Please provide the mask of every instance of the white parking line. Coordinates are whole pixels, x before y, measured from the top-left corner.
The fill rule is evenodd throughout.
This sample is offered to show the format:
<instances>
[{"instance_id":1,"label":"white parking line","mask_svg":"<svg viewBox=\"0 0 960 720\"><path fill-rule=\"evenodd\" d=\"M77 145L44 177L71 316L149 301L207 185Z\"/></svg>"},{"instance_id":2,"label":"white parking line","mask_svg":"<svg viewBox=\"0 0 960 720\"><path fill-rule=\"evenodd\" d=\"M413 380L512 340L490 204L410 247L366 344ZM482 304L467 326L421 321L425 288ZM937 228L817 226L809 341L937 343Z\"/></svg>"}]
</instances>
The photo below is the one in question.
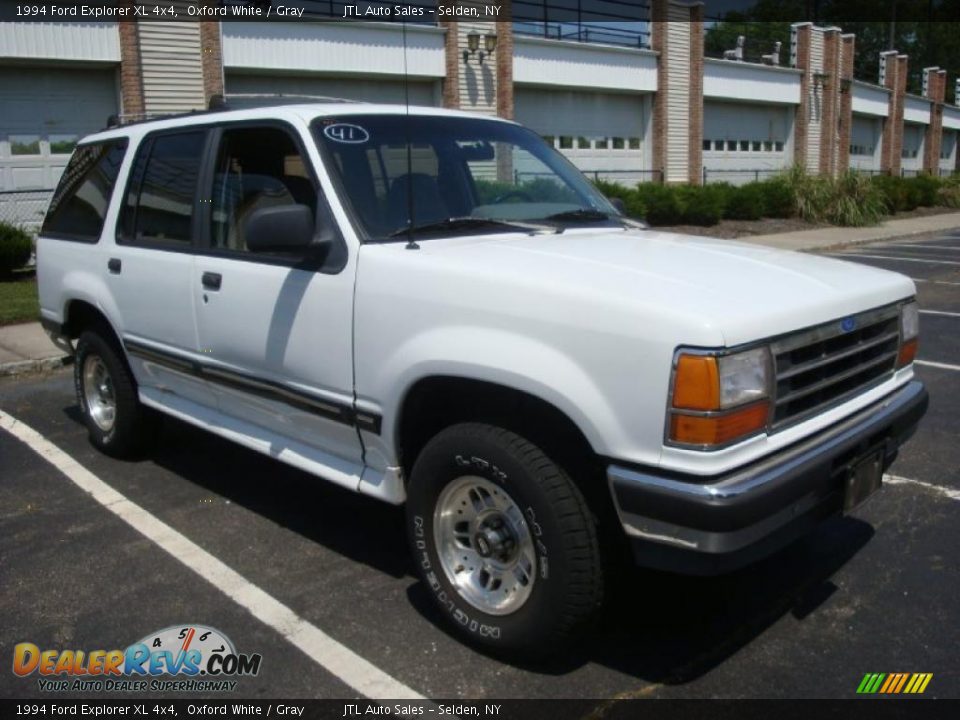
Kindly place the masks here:
<instances>
[{"instance_id":1,"label":"white parking line","mask_svg":"<svg viewBox=\"0 0 960 720\"><path fill-rule=\"evenodd\" d=\"M916 248L921 249L943 250L960 252L960 247L952 246L946 246L919 244L911 244L882 245L872 245L873 248L884 250L889 249L908 250Z\"/></svg>"},{"instance_id":2,"label":"white parking line","mask_svg":"<svg viewBox=\"0 0 960 720\"><path fill-rule=\"evenodd\" d=\"M0 410L0 427L24 443L107 509L192 571L198 574L236 603L245 608L259 620L274 629L316 663L360 694L374 700L393 699L424 700L423 696L398 681L323 632L196 544L109 486L36 431Z\"/></svg>"},{"instance_id":3,"label":"white parking line","mask_svg":"<svg viewBox=\"0 0 960 720\"><path fill-rule=\"evenodd\" d=\"M935 260L918 258L914 258L894 256L885 256L869 254L851 253L826 253L834 257L853 258L862 258L873 259L890 260L931 264L938 264L945 265L960 266L960 262L956 261Z\"/></svg>"},{"instance_id":4,"label":"white parking line","mask_svg":"<svg viewBox=\"0 0 960 720\"><path fill-rule=\"evenodd\" d=\"M960 286L960 282L955 282L934 280L915 278L909 278L915 282L931 284L935 284L953 286Z\"/></svg>"},{"instance_id":5,"label":"white parking line","mask_svg":"<svg viewBox=\"0 0 960 720\"><path fill-rule=\"evenodd\" d=\"M922 310L922 309L918 311L921 314L941 316L950 317L960 317L960 313L954 312L931 310Z\"/></svg>"},{"instance_id":6,"label":"white parking line","mask_svg":"<svg viewBox=\"0 0 960 720\"><path fill-rule=\"evenodd\" d=\"M960 371L960 365L955 365L923 360L915 360L913 364L923 366L955 371Z\"/></svg>"},{"instance_id":7,"label":"white parking line","mask_svg":"<svg viewBox=\"0 0 960 720\"><path fill-rule=\"evenodd\" d=\"M883 475L883 482L894 485L909 485L921 487L925 489L933 491L949 499L960 501L960 490L950 488L922 481L891 475Z\"/></svg>"}]
</instances>

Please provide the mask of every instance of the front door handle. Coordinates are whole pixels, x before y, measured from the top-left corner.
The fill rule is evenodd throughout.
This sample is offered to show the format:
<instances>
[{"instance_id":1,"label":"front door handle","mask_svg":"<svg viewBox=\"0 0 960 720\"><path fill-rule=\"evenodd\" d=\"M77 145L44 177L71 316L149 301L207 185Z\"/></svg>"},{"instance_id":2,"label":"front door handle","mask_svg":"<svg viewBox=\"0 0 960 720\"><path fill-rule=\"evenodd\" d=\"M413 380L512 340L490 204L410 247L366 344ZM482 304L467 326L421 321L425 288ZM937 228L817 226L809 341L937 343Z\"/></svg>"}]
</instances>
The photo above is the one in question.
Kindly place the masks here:
<instances>
[{"instance_id":1,"label":"front door handle","mask_svg":"<svg viewBox=\"0 0 960 720\"><path fill-rule=\"evenodd\" d=\"M108 271L113 274L120 274L122 266L122 261L118 258L110 258L107 263Z\"/></svg>"},{"instance_id":2,"label":"front door handle","mask_svg":"<svg viewBox=\"0 0 960 720\"><path fill-rule=\"evenodd\" d=\"M202 276L202 284L205 289L214 290L218 290L221 288L222 278L221 274L210 272L204 272Z\"/></svg>"}]
</instances>

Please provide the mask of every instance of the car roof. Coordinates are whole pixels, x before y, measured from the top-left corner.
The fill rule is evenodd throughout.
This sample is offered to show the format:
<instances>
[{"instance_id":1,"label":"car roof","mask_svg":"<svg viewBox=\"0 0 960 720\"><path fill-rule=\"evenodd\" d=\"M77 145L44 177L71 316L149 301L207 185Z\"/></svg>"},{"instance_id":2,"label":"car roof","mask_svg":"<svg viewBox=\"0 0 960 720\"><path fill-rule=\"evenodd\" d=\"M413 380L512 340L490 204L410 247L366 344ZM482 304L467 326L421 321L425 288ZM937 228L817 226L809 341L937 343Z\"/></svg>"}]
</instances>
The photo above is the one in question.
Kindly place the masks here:
<instances>
[{"instance_id":1,"label":"car roof","mask_svg":"<svg viewBox=\"0 0 960 720\"><path fill-rule=\"evenodd\" d=\"M106 129L85 137L80 143L94 142L120 138L137 138L153 131L224 122L251 120L297 120L309 122L319 117L336 116L385 114L483 119L498 122L512 122L498 117L479 115L475 113L424 106L409 106L397 104L374 104L347 102L315 102L313 103L283 104L233 110L198 111L191 113L141 121Z\"/></svg>"}]
</instances>

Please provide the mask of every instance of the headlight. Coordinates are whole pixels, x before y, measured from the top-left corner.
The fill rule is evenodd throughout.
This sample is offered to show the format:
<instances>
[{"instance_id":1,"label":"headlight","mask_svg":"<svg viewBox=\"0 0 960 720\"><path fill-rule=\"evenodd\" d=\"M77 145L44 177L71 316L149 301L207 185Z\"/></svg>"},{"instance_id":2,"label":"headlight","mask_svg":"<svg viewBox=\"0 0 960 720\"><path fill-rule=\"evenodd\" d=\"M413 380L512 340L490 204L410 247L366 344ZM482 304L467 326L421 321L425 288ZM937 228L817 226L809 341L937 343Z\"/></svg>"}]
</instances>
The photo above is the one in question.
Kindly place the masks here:
<instances>
[{"instance_id":1,"label":"headlight","mask_svg":"<svg viewBox=\"0 0 960 720\"><path fill-rule=\"evenodd\" d=\"M897 367L901 368L913 362L917 354L919 329L919 308L917 302L913 301L901 306L900 323L900 346Z\"/></svg>"},{"instance_id":2,"label":"headlight","mask_svg":"<svg viewBox=\"0 0 960 720\"><path fill-rule=\"evenodd\" d=\"M678 353L676 360L669 412L668 440L674 443L709 448L728 444L756 433L766 426L769 412L770 356L766 346L728 355L693 353Z\"/></svg>"},{"instance_id":3,"label":"headlight","mask_svg":"<svg viewBox=\"0 0 960 720\"><path fill-rule=\"evenodd\" d=\"M765 347L756 349L719 358L720 404L721 408L727 408L768 397L768 353Z\"/></svg>"}]
</instances>

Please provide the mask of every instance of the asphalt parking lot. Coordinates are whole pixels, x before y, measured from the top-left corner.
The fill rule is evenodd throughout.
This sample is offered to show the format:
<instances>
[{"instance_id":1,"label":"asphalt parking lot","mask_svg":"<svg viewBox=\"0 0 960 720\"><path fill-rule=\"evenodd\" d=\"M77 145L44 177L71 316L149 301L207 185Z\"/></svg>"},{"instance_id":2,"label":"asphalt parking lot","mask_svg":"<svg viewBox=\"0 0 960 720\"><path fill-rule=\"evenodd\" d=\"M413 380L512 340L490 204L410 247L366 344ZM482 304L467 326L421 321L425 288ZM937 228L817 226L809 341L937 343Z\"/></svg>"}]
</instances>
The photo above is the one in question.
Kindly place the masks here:
<instances>
[{"instance_id":1,"label":"asphalt parking lot","mask_svg":"<svg viewBox=\"0 0 960 720\"><path fill-rule=\"evenodd\" d=\"M400 510L344 491L171 419L164 423L155 450L144 460L120 463L91 448L75 404L70 371L0 382L0 410L35 429L81 467L271 597L274 606L250 601L249 587L208 572L209 561L177 559L110 511L20 440L0 428L0 660L8 669L14 643L30 641L43 648L121 648L163 627L196 623L223 630L241 651L263 654L261 674L241 681L238 697L289 698L357 696L355 675L365 672L356 655L417 694L434 698L712 698L716 697L851 698L866 672L928 672L934 675L923 697L960 697L960 670L957 666L960 518L960 231L931 238L891 241L830 253L845 260L900 271L917 280L922 329L918 374L930 389L931 408L915 438L904 448L882 491L850 517L835 520L769 559L724 578L696 579L640 571L630 574L595 633L569 654L537 667L512 665L466 648L432 623L435 613L408 560ZM280 606L356 654L326 666L304 651L295 632L278 631L275 609ZM21 679L8 670L0 671L1 697L38 696L37 677Z\"/></svg>"}]
</instances>

